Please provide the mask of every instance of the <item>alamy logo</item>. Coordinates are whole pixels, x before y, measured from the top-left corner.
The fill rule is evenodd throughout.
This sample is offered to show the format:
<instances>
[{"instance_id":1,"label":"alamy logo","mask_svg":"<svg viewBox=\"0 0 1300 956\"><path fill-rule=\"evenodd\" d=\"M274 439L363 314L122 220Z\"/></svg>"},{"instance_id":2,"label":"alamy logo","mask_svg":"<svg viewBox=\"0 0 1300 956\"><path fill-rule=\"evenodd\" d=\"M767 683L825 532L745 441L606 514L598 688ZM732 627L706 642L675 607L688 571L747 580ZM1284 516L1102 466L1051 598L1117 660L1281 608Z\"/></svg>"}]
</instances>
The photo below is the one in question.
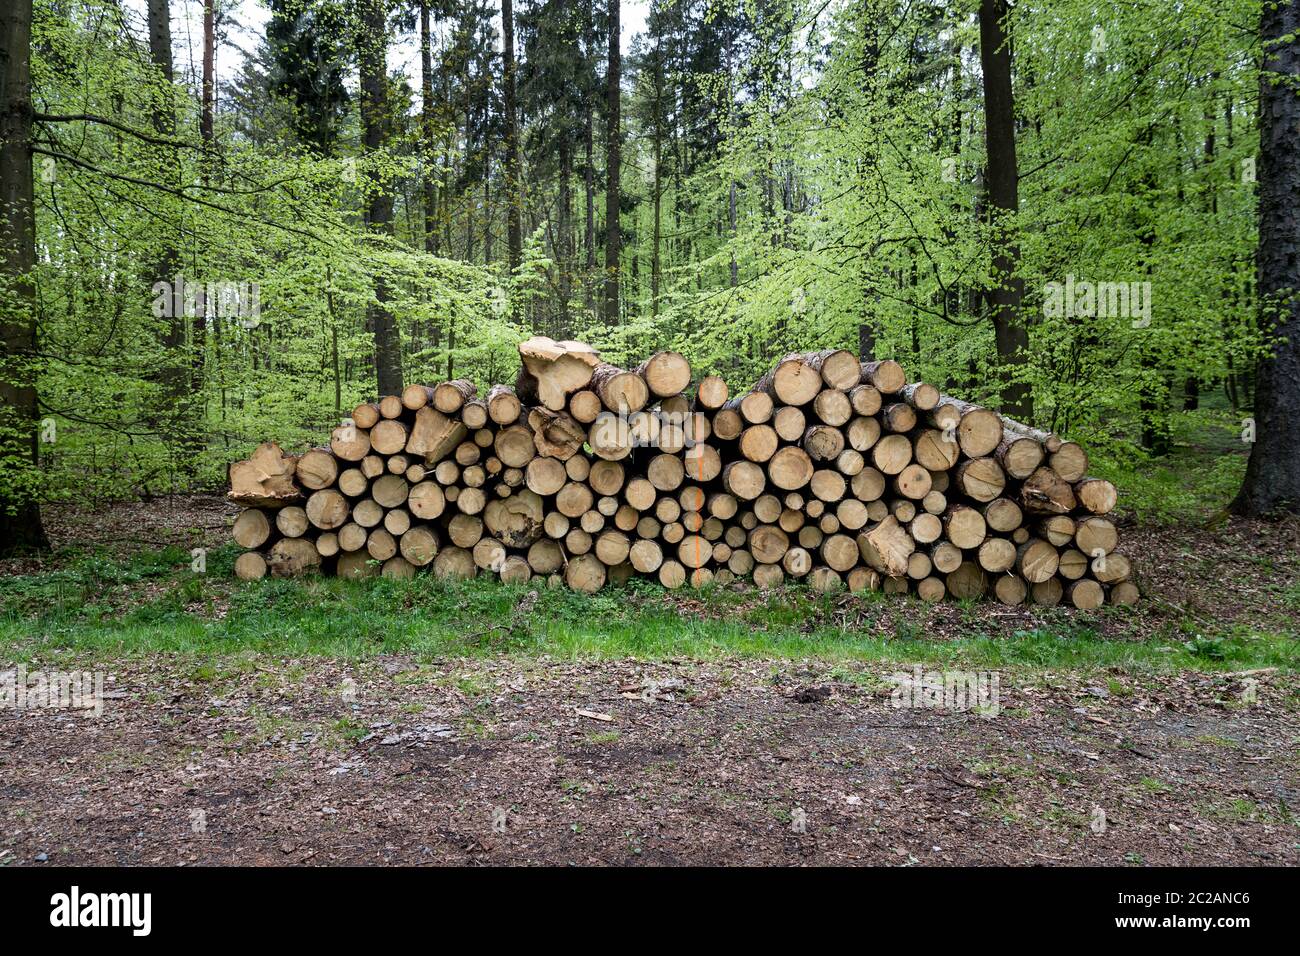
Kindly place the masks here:
<instances>
[{"instance_id":1,"label":"alamy logo","mask_svg":"<svg viewBox=\"0 0 1300 956\"><path fill-rule=\"evenodd\" d=\"M151 893L82 893L75 884L68 893L56 893L51 898L50 925L61 928L92 927L130 927L136 937L148 936L151 931Z\"/></svg>"},{"instance_id":2,"label":"alamy logo","mask_svg":"<svg viewBox=\"0 0 1300 956\"><path fill-rule=\"evenodd\" d=\"M1151 322L1151 282L1094 282L1078 279L1072 274L1067 274L1065 282L1048 282L1044 287L1043 311L1045 316L1074 318L1115 317L1132 319L1133 328L1146 328Z\"/></svg>"},{"instance_id":3,"label":"alamy logo","mask_svg":"<svg viewBox=\"0 0 1300 956\"><path fill-rule=\"evenodd\" d=\"M91 712L97 717L103 715L104 689L104 673L80 671L33 671L29 673L25 664L20 664L14 669L0 674L0 709L27 710L47 709L56 710L78 710Z\"/></svg>"},{"instance_id":4,"label":"alamy logo","mask_svg":"<svg viewBox=\"0 0 1300 956\"><path fill-rule=\"evenodd\" d=\"M951 671L927 671L917 664L911 673L896 673L888 679L896 685L891 694L891 703L896 708L941 709L976 712L982 716L996 717L1000 711L1000 675L995 672Z\"/></svg>"},{"instance_id":5,"label":"alamy logo","mask_svg":"<svg viewBox=\"0 0 1300 956\"><path fill-rule=\"evenodd\" d=\"M152 313L157 318L197 317L235 321L245 328L254 328L261 322L260 285L254 282L236 282L225 280L202 282L187 279L179 274L171 281L158 281L152 287Z\"/></svg>"}]
</instances>

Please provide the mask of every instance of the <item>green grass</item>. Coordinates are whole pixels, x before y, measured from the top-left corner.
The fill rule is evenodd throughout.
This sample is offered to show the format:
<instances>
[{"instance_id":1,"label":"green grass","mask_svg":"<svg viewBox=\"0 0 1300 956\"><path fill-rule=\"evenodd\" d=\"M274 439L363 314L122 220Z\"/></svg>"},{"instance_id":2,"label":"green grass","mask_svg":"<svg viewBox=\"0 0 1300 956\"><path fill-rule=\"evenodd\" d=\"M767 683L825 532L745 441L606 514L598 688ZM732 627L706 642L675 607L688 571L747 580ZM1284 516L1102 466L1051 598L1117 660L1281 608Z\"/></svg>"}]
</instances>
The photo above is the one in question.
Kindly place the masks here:
<instances>
[{"instance_id":1,"label":"green grass","mask_svg":"<svg viewBox=\"0 0 1300 956\"><path fill-rule=\"evenodd\" d=\"M59 570L0 579L0 659L29 660L57 650L110 657L171 653L203 656L258 653L287 657L312 655L360 659L386 653L409 653L425 659L453 656L548 655L563 658L717 658L727 656L933 663L983 668L1022 667L1159 672L1277 667L1293 672L1300 664L1300 644L1294 636L1237 629L1215 632L1189 622L1169 622L1143 640L1132 639L1145 625L1120 607L1090 615L1055 612L1037 629L998 633L996 617L982 617L977 606L960 607L961 631L935 640L924 623L933 609L876 595L828 598L798 587L765 594L713 590L704 602L685 601L646 581L588 596L537 585L507 586L491 579L449 583L424 574L409 580L271 579L241 585L229 577L234 548L209 553L207 575L190 573L188 553L178 550L141 554L123 562L92 555L70 561ZM539 591L535 607L518 617L513 608L529 590ZM1106 639L1103 624L1131 639ZM708 607L707 617L691 612L697 603Z\"/></svg>"}]
</instances>

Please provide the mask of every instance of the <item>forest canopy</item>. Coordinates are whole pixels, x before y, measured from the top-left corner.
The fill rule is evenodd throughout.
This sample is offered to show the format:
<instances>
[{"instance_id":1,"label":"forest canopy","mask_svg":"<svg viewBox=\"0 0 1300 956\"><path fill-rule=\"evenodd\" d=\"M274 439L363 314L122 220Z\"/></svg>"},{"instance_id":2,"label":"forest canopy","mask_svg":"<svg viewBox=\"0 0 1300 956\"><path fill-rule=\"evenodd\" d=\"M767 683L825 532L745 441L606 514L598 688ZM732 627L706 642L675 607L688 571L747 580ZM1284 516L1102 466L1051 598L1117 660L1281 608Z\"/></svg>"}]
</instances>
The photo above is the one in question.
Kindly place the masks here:
<instances>
[{"instance_id":1,"label":"forest canopy","mask_svg":"<svg viewBox=\"0 0 1300 956\"><path fill-rule=\"evenodd\" d=\"M985 0L655 0L635 7L637 30L618 29L619 1L265 0L265 35L249 49L235 41L252 0L208 0L180 32L181 5L163 0L35 0L31 36L37 341L29 362L43 429L39 475L21 455L3 458L6 486L38 488L40 497L109 497L218 484L226 464L268 436L298 448L390 384L466 377L482 385L514 378L516 342L534 333L589 342L615 363L670 347L741 388L786 351L843 347L897 359L927 381L1131 457L1162 452L1176 416L1213 392L1232 410L1250 409L1260 344L1255 296L1260 4L1256 0L1014 3Z\"/></svg>"}]
</instances>

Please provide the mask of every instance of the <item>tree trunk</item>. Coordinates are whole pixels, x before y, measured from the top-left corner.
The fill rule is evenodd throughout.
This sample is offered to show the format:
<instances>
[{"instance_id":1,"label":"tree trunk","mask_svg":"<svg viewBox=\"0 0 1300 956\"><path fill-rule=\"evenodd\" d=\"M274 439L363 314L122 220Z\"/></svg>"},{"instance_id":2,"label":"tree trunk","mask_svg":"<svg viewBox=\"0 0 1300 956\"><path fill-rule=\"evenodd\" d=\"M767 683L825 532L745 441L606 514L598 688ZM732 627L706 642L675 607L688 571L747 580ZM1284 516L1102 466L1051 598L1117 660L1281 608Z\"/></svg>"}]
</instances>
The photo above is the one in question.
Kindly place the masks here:
<instances>
[{"instance_id":1,"label":"tree trunk","mask_svg":"<svg viewBox=\"0 0 1300 956\"><path fill-rule=\"evenodd\" d=\"M1238 514L1257 516L1300 512L1300 268L1300 154L1300 40L1300 5L1292 3L1264 6L1259 29L1265 54L1260 93L1261 133L1259 171L1260 232L1257 253L1257 276L1262 325L1274 348L1258 361L1254 407L1255 437L1243 486L1231 507Z\"/></svg>"},{"instance_id":2,"label":"tree trunk","mask_svg":"<svg viewBox=\"0 0 1300 956\"><path fill-rule=\"evenodd\" d=\"M519 194L520 184L519 161L519 138L515 88L514 30L512 0L502 0L503 52L503 94L506 129L506 143L505 178L508 250L508 263L511 273L520 264L522 253L522 236Z\"/></svg>"},{"instance_id":3,"label":"tree trunk","mask_svg":"<svg viewBox=\"0 0 1300 956\"><path fill-rule=\"evenodd\" d=\"M360 60L361 112L365 152L370 156L385 147L387 140L386 22L384 0L360 0L362 26ZM402 361L399 332L393 315L387 306L388 294L385 277L381 275L375 277L375 302L368 307L368 322L373 329L375 363L378 395L400 394L402 387ZM368 228L384 237L392 235L393 198L385 183L376 183L368 204L367 217Z\"/></svg>"},{"instance_id":4,"label":"tree trunk","mask_svg":"<svg viewBox=\"0 0 1300 956\"><path fill-rule=\"evenodd\" d=\"M609 36L607 82L606 221L605 280L605 319L608 326L617 326L619 318L619 290L620 210L619 181L621 160L620 141L620 45L619 0L609 0Z\"/></svg>"},{"instance_id":5,"label":"tree trunk","mask_svg":"<svg viewBox=\"0 0 1300 956\"><path fill-rule=\"evenodd\" d=\"M3 95L0 119L0 277L13 299L0 314L0 338L4 347L0 357L0 556L49 547L38 504L31 492L36 483L25 480L38 466L38 406L34 367L37 338L34 286L29 275L35 264L35 234L31 142L32 111L30 81L31 0L13 0L4 13L0 85Z\"/></svg>"},{"instance_id":6,"label":"tree trunk","mask_svg":"<svg viewBox=\"0 0 1300 956\"><path fill-rule=\"evenodd\" d=\"M1023 283L1017 274L1019 251L1014 235L1018 203L1018 167L1015 135L1011 51L1003 24L1007 11L1006 0L980 0L980 51L983 74L987 164L986 185L992 219L997 226L994 235L993 273L998 285L988 293L999 359L1008 373L1014 375L1027 362L1028 332L1020 313ZM1003 411L1027 421L1032 419L1032 397L1027 383L1005 382L1001 390Z\"/></svg>"},{"instance_id":7,"label":"tree trunk","mask_svg":"<svg viewBox=\"0 0 1300 956\"><path fill-rule=\"evenodd\" d=\"M420 0L420 17L421 95L422 100L421 117L421 150L423 158L422 196L423 200L423 230L425 251L431 254L438 254L437 197L435 180L432 170L434 150L434 116L430 13L428 0Z\"/></svg>"}]
</instances>

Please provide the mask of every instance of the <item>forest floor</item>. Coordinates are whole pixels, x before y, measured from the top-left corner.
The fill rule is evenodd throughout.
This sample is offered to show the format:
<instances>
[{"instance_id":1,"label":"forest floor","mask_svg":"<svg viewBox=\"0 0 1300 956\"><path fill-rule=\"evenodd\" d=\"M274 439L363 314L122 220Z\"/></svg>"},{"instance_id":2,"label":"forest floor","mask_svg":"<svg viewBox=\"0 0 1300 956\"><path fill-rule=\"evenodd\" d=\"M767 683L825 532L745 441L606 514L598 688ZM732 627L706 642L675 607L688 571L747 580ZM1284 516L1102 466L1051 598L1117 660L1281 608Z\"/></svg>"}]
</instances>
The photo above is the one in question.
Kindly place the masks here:
<instances>
[{"instance_id":1,"label":"forest floor","mask_svg":"<svg viewBox=\"0 0 1300 956\"><path fill-rule=\"evenodd\" d=\"M102 716L52 709L0 709L0 864L453 863L1298 864L1300 856L1300 563L1300 523L1129 524L1121 530L1147 598L1137 606L1090 613L969 603L931 606L872 595L811 596L806 590L669 592L645 584L590 597L483 582L305 580L239 584L230 577L229 506L217 496L188 496L94 509L50 509L54 556L0 566L0 670L103 672ZM998 677L997 708L967 710L898 705L898 676L920 665L928 676L961 669ZM196 572L191 548L208 548Z\"/></svg>"}]
</instances>

